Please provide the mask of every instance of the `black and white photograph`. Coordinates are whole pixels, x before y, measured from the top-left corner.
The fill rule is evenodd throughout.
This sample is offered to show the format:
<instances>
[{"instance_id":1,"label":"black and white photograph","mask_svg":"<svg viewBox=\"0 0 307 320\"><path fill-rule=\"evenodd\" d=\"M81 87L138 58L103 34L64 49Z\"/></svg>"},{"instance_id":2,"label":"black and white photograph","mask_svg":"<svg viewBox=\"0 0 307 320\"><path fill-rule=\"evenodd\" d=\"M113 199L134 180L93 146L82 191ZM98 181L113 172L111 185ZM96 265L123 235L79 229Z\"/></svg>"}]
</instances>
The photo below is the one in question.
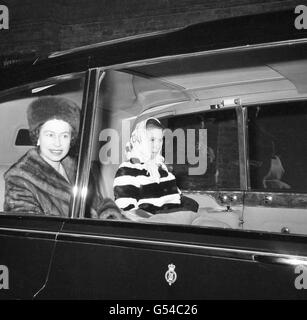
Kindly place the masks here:
<instances>
[{"instance_id":1,"label":"black and white photograph","mask_svg":"<svg viewBox=\"0 0 307 320\"><path fill-rule=\"evenodd\" d=\"M98 300L107 303L101 311L101 319L149 319L169 316L196 319L204 312L203 300L307 300L307 2L300 0L86 0L0 0L0 300Z\"/></svg>"}]
</instances>

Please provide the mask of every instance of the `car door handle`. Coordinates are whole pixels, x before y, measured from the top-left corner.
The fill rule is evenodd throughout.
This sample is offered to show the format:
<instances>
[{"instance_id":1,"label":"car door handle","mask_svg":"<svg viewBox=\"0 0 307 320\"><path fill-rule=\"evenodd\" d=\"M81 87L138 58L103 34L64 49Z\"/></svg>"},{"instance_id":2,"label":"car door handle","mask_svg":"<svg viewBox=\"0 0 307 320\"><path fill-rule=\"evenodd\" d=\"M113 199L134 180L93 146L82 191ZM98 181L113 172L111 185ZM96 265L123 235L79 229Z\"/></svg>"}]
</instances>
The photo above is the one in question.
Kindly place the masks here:
<instances>
[{"instance_id":1,"label":"car door handle","mask_svg":"<svg viewBox=\"0 0 307 320\"><path fill-rule=\"evenodd\" d=\"M294 257L289 256L289 257L278 256L266 255L253 255L253 260L260 263L270 264L287 265L295 266L298 265L303 265L307 266L307 260L306 258L296 257L292 256Z\"/></svg>"}]
</instances>

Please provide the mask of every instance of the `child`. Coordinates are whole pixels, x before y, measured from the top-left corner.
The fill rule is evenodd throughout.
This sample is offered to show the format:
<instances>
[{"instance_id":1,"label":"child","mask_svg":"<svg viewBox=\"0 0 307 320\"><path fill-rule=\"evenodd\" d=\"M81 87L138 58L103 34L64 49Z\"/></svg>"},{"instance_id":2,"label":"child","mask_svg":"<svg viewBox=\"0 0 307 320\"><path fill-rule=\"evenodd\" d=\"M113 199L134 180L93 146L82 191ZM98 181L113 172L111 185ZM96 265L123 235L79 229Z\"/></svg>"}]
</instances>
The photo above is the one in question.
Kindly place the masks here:
<instances>
[{"instance_id":1,"label":"child","mask_svg":"<svg viewBox=\"0 0 307 320\"><path fill-rule=\"evenodd\" d=\"M121 164L115 176L114 185L114 194L116 203L124 212L142 209L143 216L146 216L146 211L149 215L160 213L165 213L183 210L198 211L198 204L193 200L183 196L177 186L175 177L172 173L168 171L161 153L163 141L163 128L159 120L154 118L149 119L139 122L132 133L126 151L127 161Z\"/></svg>"}]
</instances>

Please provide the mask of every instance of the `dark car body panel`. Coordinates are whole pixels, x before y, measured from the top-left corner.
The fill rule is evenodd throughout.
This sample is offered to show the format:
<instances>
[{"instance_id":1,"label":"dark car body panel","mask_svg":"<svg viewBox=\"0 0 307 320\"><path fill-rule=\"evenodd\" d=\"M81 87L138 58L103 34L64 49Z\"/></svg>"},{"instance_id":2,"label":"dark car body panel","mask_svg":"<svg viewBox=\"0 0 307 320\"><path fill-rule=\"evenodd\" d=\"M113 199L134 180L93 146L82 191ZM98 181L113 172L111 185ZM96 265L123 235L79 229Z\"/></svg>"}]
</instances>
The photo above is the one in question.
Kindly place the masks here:
<instances>
[{"instance_id":1,"label":"dark car body panel","mask_svg":"<svg viewBox=\"0 0 307 320\"><path fill-rule=\"evenodd\" d=\"M184 229L169 225L167 232L159 226L121 223L116 226L88 221L67 221L58 237L55 253L46 287L37 298L92 299L200 299L236 299L241 298L248 299L285 298L302 299L307 297L305 291L296 290L294 286L294 266L258 262L254 257L273 252L280 256L293 252L306 252L307 246L303 241L294 240L291 246L288 238L264 235L260 236L250 233L204 229L197 231L188 227ZM175 264L178 280L173 285L169 285L164 277L170 263Z\"/></svg>"},{"instance_id":2,"label":"dark car body panel","mask_svg":"<svg viewBox=\"0 0 307 320\"><path fill-rule=\"evenodd\" d=\"M23 216L13 216L0 216L0 238L1 244L0 257L0 261L8 267L9 271L9 290L0 290L0 297L6 299L10 298L19 299L31 299L42 288L45 283L50 263L52 259L53 251L55 247L55 239L63 224L63 220L49 219L47 217L48 224L45 219Z\"/></svg>"}]
</instances>

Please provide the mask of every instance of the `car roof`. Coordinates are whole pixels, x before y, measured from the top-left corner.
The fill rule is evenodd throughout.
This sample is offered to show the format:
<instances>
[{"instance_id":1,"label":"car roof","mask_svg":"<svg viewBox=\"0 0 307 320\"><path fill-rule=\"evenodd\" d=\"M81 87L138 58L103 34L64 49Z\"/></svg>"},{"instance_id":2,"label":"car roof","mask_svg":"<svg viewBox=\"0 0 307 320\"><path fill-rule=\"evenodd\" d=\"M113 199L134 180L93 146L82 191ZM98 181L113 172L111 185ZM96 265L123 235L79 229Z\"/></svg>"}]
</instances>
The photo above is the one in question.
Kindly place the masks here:
<instances>
[{"instance_id":1,"label":"car roof","mask_svg":"<svg viewBox=\"0 0 307 320\"><path fill-rule=\"evenodd\" d=\"M0 80L0 91L31 81L37 81L57 75L83 71L93 67L116 65L148 59L208 51L219 51L224 49L250 46L303 39L307 39L307 30L295 28L294 21L296 17L293 10L285 10L254 15L241 16L195 24L166 32L158 32L151 34L136 36L85 46L64 51L51 53L48 57L39 57L34 60L21 62L20 65L12 65L1 70L2 76Z\"/></svg>"},{"instance_id":2,"label":"car roof","mask_svg":"<svg viewBox=\"0 0 307 320\"><path fill-rule=\"evenodd\" d=\"M189 25L185 27L145 34L108 41L52 53L47 57L51 59L59 57L63 58L67 57L87 55L93 55L93 58L99 54L99 50L103 51L109 49L120 47L127 49L120 53L128 53L136 46L141 44L150 46L143 48L141 59L147 59L157 57L161 55L181 54L209 50L216 50L226 48L289 40L299 39L307 36L307 32L303 30L297 30L294 24L295 16L293 11L289 10L235 17L205 22ZM113 58L110 64L119 63Z\"/></svg>"}]
</instances>

